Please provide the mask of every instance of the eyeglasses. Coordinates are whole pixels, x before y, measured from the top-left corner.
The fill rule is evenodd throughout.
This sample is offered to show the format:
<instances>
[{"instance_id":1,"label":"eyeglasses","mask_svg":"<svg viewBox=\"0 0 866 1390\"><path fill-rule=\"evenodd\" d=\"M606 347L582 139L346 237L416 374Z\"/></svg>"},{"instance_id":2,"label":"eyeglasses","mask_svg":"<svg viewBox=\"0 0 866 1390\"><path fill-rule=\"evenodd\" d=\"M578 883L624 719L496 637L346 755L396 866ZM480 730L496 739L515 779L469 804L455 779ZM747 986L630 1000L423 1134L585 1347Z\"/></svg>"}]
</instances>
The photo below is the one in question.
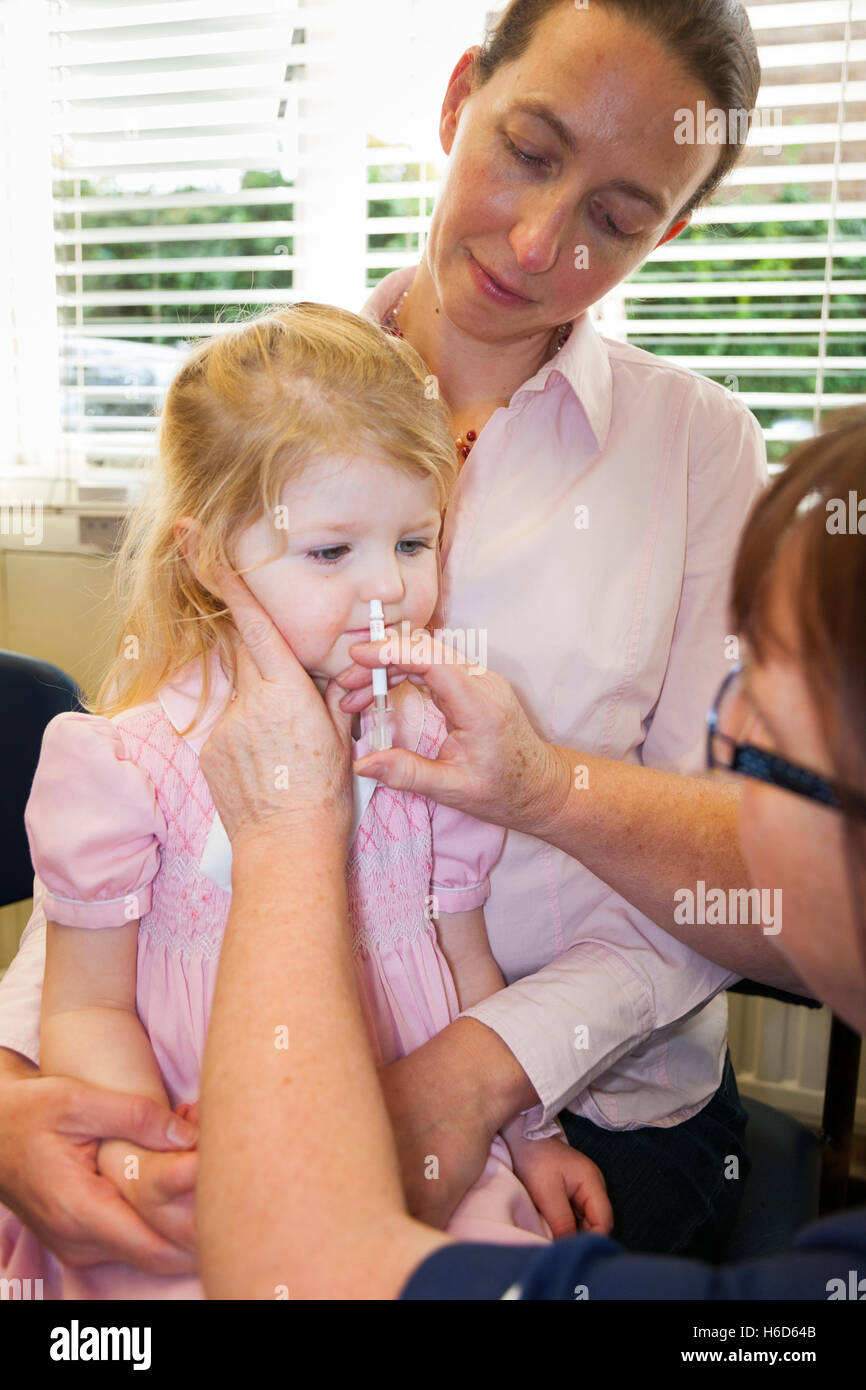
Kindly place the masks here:
<instances>
[{"instance_id":1,"label":"eyeglasses","mask_svg":"<svg viewBox=\"0 0 866 1390\"><path fill-rule=\"evenodd\" d=\"M708 732L707 757L709 770L719 769L736 773L779 787L859 818L866 819L866 797L854 790L748 742L742 742L725 730L733 728L742 733L748 725L749 715L738 683L746 664L742 662L733 667L723 682L715 702L707 716Z\"/></svg>"}]
</instances>

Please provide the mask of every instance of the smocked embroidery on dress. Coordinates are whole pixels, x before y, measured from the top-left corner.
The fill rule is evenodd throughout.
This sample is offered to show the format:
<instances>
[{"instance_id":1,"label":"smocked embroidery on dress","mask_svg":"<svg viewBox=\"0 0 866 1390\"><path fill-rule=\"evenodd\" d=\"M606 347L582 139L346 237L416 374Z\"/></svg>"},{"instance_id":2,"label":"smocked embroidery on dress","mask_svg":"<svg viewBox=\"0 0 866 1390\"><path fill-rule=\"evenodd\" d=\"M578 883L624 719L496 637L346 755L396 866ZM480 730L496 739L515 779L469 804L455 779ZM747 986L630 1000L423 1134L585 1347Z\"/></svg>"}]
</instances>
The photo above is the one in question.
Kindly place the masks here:
<instances>
[{"instance_id":1,"label":"smocked embroidery on dress","mask_svg":"<svg viewBox=\"0 0 866 1390\"><path fill-rule=\"evenodd\" d=\"M178 735L160 707L151 706L123 722L115 722L129 759L143 768L151 780L166 822L168 836L160 849L160 869L153 882L151 912L141 918L139 930L154 945L164 946L176 954L197 954L213 960L219 956L231 896L200 873L199 863L216 810L195 752Z\"/></svg>"},{"instance_id":2,"label":"smocked embroidery on dress","mask_svg":"<svg viewBox=\"0 0 866 1390\"><path fill-rule=\"evenodd\" d=\"M381 784L375 791L360 826L347 863L347 890L350 922L353 926L353 953L381 949L433 931L428 911L432 865L432 839L429 805L425 798L413 793L395 792ZM445 719L430 699L423 699L423 722L416 751L422 756L434 757L446 734Z\"/></svg>"}]
</instances>

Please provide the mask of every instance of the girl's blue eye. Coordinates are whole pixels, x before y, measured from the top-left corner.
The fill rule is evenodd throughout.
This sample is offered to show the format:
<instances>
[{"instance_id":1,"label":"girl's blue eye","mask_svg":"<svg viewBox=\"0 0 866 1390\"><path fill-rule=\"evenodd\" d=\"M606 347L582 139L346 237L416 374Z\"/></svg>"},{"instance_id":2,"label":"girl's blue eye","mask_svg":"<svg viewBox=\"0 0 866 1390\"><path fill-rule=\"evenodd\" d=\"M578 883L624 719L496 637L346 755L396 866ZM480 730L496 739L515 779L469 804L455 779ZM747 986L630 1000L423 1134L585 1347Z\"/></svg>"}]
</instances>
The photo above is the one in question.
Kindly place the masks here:
<instances>
[{"instance_id":1,"label":"girl's blue eye","mask_svg":"<svg viewBox=\"0 0 866 1390\"><path fill-rule=\"evenodd\" d=\"M348 552L349 547L345 545L336 545L329 547L325 547L307 552L308 556L313 558L318 564L331 565L338 563L344 553ZM400 541L399 546L411 546L416 548L410 551L401 551L400 553L410 556L416 555L420 549L431 549L430 543L419 540Z\"/></svg>"},{"instance_id":2,"label":"girl's blue eye","mask_svg":"<svg viewBox=\"0 0 866 1390\"><path fill-rule=\"evenodd\" d=\"M334 552L344 552L348 550L347 546L343 545L341 546L331 546L308 552L308 554L316 559L319 563L326 564L334 564L342 557L338 554L334 556ZM333 556L333 558L324 558L328 556Z\"/></svg>"}]
</instances>

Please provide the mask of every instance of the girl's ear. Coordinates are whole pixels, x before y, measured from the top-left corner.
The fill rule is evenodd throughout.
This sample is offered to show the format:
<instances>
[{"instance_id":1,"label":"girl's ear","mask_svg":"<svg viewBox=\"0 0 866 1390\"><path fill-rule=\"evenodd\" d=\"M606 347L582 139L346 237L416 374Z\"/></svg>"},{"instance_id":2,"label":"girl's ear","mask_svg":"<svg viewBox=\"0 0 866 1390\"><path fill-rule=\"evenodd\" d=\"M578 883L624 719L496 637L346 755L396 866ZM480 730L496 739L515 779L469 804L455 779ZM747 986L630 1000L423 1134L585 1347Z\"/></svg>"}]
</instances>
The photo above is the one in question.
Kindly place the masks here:
<instances>
[{"instance_id":1,"label":"girl's ear","mask_svg":"<svg viewBox=\"0 0 866 1390\"><path fill-rule=\"evenodd\" d=\"M209 592L222 599L222 595L213 581L207 578L200 567L198 561L200 538L200 523L192 517L182 517L173 524L173 532L179 548L196 579Z\"/></svg>"}]
</instances>

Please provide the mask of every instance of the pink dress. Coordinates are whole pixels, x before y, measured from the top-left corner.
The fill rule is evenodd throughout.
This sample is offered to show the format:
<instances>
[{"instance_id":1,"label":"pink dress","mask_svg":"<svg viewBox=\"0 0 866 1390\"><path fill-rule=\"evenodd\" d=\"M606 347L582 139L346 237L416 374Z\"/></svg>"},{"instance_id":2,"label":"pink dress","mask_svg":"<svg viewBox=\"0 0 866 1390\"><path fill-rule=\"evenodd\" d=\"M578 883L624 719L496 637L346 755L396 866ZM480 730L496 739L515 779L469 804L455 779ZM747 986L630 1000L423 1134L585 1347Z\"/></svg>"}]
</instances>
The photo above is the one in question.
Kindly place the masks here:
<instances>
[{"instance_id":1,"label":"pink dress","mask_svg":"<svg viewBox=\"0 0 866 1390\"><path fill-rule=\"evenodd\" d=\"M199 726L184 738L179 733L193 717L201 687L201 668L193 662L153 700L110 719L79 713L60 714L47 727L25 817L35 871L44 885L47 920L92 928L116 926L138 917L137 1004L173 1104L198 1099L200 1073L221 943L231 900L229 872L206 873L222 828L197 759L228 694L228 680L214 651L209 658L209 699ZM466 911L483 903L489 894L488 872L501 853L504 832L413 793L395 792L366 781L367 804L356 779L356 828L347 859L347 889L357 979L374 1056L383 1066L406 1055L444 1028L460 1013L453 979L437 940L433 915L438 911ZM202 1298L199 1279L150 1276L122 1264L103 1264L79 1271L62 1265L13 1215L0 1206L0 1276L42 1279L45 1299ZM447 1229L461 1240L547 1243L551 1231L514 1173L505 1141L496 1136L483 1175L461 1201ZM435 758L446 735L445 719L427 695L407 681L393 690L395 744ZM362 736L355 744L356 758L368 750L368 716L362 716Z\"/></svg>"}]
</instances>

